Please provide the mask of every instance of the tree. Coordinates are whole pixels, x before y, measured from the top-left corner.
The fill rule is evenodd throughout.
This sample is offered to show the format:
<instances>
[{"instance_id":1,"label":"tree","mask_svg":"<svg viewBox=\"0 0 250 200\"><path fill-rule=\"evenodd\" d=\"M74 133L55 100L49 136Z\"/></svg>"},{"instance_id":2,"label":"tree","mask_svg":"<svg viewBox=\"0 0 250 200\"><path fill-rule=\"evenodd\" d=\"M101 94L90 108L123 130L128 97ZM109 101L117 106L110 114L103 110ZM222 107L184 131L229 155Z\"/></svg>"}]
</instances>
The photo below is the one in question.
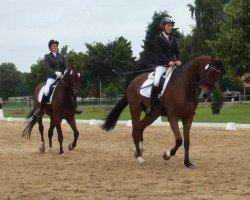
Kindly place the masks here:
<instances>
[{"instance_id":1,"label":"tree","mask_svg":"<svg viewBox=\"0 0 250 200\"><path fill-rule=\"evenodd\" d=\"M30 74L31 73L20 73L20 85L19 83L17 87L17 91L16 95L19 96L32 96L33 92L33 91L29 83L28 82L28 78Z\"/></svg>"},{"instance_id":2,"label":"tree","mask_svg":"<svg viewBox=\"0 0 250 200\"><path fill-rule=\"evenodd\" d=\"M37 63L32 65L31 68L31 73L28 75L27 80L28 83L32 91L34 91L35 87L39 84L45 81L46 81L47 78L45 69L43 64L43 60L41 59L37 60Z\"/></svg>"},{"instance_id":3,"label":"tree","mask_svg":"<svg viewBox=\"0 0 250 200\"><path fill-rule=\"evenodd\" d=\"M1 97L5 100L12 96L16 96L17 92L17 88L21 81L20 80L20 72L18 71L13 63L2 63L0 66L0 72L1 70L0 77L0 97Z\"/></svg>"},{"instance_id":4,"label":"tree","mask_svg":"<svg viewBox=\"0 0 250 200\"><path fill-rule=\"evenodd\" d=\"M110 98L114 98L118 96L119 95L118 90L118 89L115 84L111 82L108 86L105 91L107 97Z\"/></svg>"},{"instance_id":5,"label":"tree","mask_svg":"<svg viewBox=\"0 0 250 200\"><path fill-rule=\"evenodd\" d=\"M85 77L88 82L87 84L96 86L94 90L95 95L98 95L99 89L99 83L101 82L103 88L106 88L111 82L115 84L121 94L122 90L121 84L124 84L123 77L118 76L111 71L114 69L122 72L126 71L131 70L132 64L134 61L134 57L132 56L131 43L121 36L114 41L110 42L106 45L102 43L86 44L87 50L87 58L85 68L86 73L84 77ZM92 91L93 93L93 88Z\"/></svg>"},{"instance_id":6,"label":"tree","mask_svg":"<svg viewBox=\"0 0 250 200\"><path fill-rule=\"evenodd\" d=\"M248 0L230 0L230 2L224 6L224 15L218 35L217 39L213 40L208 43L214 53L219 57L223 58L224 66L227 74L232 77L237 76L241 76L250 70L250 62L249 64L250 56L250 47L248 30L249 28L247 25L249 19L248 18L249 13L248 6Z\"/></svg>"},{"instance_id":7,"label":"tree","mask_svg":"<svg viewBox=\"0 0 250 200\"><path fill-rule=\"evenodd\" d=\"M192 46L193 54L195 55L208 54L212 53L208 46L208 44L204 41L208 40L212 40L216 38L216 33L220 32L219 31L220 23L222 18L223 8L224 4L228 2L230 0L195 0L194 5L189 4L187 5L191 13L191 17L195 19L196 23L196 24L192 31Z\"/></svg>"}]
</instances>

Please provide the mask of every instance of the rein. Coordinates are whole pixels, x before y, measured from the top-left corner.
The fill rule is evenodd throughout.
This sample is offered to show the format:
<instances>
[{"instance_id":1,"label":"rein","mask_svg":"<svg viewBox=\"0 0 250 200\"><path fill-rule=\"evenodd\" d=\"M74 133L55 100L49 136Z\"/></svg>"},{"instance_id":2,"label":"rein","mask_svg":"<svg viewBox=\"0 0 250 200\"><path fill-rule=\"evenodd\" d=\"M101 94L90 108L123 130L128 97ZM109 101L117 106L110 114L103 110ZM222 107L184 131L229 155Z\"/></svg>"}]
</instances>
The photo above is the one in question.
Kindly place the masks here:
<instances>
[{"instance_id":1,"label":"rein","mask_svg":"<svg viewBox=\"0 0 250 200\"><path fill-rule=\"evenodd\" d=\"M65 86L73 90L77 89L76 88L71 86L68 84L63 80L64 76L59 80L65 85Z\"/></svg>"}]
</instances>

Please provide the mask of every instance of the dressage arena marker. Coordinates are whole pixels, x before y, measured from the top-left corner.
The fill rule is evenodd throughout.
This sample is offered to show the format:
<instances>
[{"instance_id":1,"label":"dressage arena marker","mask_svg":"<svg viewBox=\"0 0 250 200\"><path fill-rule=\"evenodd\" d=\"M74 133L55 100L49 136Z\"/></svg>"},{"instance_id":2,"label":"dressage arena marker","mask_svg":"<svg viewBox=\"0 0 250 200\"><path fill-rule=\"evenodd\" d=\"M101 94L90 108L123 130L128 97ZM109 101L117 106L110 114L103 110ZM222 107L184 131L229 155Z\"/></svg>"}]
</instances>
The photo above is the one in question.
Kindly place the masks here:
<instances>
[{"instance_id":1,"label":"dressage arena marker","mask_svg":"<svg viewBox=\"0 0 250 200\"><path fill-rule=\"evenodd\" d=\"M132 120L128 120L127 122L127 126L130 126L131 128L132 124Z\"/></svg>"},{"instance_id":2,"label":"dressage arena marker","mask_svg":"<svg viewBox=\"0 0 250 200\"><path fill-rule=\"evenodd\" d=\"M12 117L8 117L7 120L9 122L13 122L14 120Z\"/></svg>"},{"instance_id":3,"label":"dressage arena marker","mask_svg":"<svg viewBox=\"0 0 250 200\"><path fill-rule=\"evenodd\" d=\"M97 125L97 121L94 119L92 119L89 121L89 125Z\"/></svg>"},{"instance_id":4,"label":"dressage arena marker","mask_svg":"<svg viewBox=\"0 0 250 200\"><path fill-rule=\"evenodd\" d=\"M226 129L227 130L238 130L236 128L236 124L233 122L229 122L228 124L227 122Z\"/></svg>"},{"instance_id":5,"label":"dressage arena marker","mask_svg":"<svg viewBox=\"0 0 250 200\"><path fill-rule=\"evenodd\" d=\"M0 111L0 120L4 120L3 110L1 108Z\"/></svg>"}]
</instances>

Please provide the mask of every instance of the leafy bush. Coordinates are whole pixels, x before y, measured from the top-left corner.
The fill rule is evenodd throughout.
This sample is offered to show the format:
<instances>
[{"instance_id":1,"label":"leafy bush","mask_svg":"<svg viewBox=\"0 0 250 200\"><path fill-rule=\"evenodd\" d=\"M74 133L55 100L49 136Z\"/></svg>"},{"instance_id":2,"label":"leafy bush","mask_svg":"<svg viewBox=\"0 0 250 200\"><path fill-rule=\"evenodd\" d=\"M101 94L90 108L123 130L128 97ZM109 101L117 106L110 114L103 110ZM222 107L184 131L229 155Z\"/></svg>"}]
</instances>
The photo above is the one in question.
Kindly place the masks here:
<instances>
[{"instance_id":1,"label":"leafy bush","mask_svg":"<svg viewBox=\"0 0 250 200\"><path fill-rule=\"evenodd\" d=\"M218 82L215 85L215 87L212 93L212 98L211 105L212 113L215 114L219 114L221 107L222 109L223 103L223 95L222 91Z\"/></svg>"}]
</instances>

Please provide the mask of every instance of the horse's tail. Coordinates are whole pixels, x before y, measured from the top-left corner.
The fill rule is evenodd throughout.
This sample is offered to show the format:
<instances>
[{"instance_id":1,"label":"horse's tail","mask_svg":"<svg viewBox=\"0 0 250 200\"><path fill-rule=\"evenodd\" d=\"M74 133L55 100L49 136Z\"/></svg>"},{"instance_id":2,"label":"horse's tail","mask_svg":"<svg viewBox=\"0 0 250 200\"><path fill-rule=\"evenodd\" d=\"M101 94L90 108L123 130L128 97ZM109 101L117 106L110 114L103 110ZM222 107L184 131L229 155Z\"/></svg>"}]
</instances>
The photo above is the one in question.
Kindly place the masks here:
<instances>
[{"instance_id":1,"label":"horse's tail","mask_svg":"<svg viewBox=\"0 0 250 200\"><path fill-rule=\"evenodd\" d=\"M25 136L27 136L27 138L30 138L31 134L31 132L33 128L37 121L36 117L34 113L35 113L35 108L33 108L29 113L26 118L28 120L28 124L24 130L23 130L22 134L23 138Z\"/></svg>"},{"instance_id":2,"label":"horse's tail","mask_svg":"<svg viewBox=\"0 0 250 200\"><path fill-rule=\"evenodd\" d=\"M111 130L115 127L121 113L128 104L128 101L126 96L123 97L123 98L118 101L118 102L108 115L103 125L101 125L101 128L106 131L110 131Z\"/></svg>"}]
</instances>

